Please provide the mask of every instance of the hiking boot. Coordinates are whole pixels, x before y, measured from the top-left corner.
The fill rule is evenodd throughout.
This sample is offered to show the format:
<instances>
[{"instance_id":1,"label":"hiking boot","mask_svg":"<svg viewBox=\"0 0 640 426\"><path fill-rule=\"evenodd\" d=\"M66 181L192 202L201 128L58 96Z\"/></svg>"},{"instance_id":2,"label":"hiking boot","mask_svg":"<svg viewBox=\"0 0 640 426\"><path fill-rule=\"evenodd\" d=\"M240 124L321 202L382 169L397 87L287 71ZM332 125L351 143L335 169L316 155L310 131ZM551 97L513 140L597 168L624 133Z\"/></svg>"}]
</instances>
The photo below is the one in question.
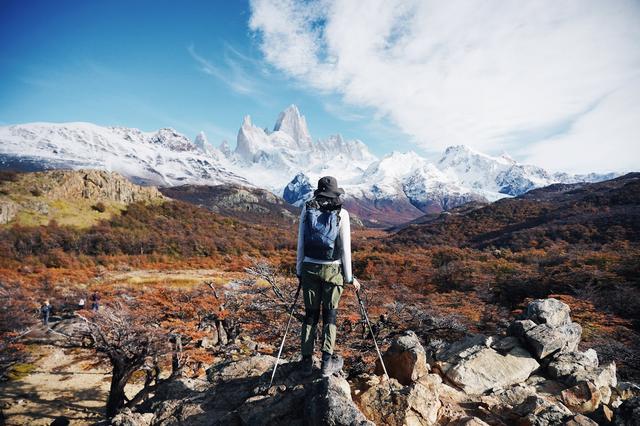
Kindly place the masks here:
<instances>
[{"instance_id":1,"label":"hiking boot","mask_svg":"<svg viewBox=\"0 0 640 426\"><path fill-rule=\"evenodd\" d=\"M322 357L322 365L321 372L323 377L328 377L337 372L341 370L343 365L343 361L341 357L323 352Z\"/></svg>"},{"instance_id":2,"label":"hiking boot","mask_svg":"<svg viewBox=\"0 0 640 426\"><path fill-rule=\"evenodd\" d=\"M302 374L306 376L308 376L312 374L313 370L313 359L311 355L307 355L309 356L303 356L302 360L301 361L301 366Z\"/></svg>"}]
</instances>

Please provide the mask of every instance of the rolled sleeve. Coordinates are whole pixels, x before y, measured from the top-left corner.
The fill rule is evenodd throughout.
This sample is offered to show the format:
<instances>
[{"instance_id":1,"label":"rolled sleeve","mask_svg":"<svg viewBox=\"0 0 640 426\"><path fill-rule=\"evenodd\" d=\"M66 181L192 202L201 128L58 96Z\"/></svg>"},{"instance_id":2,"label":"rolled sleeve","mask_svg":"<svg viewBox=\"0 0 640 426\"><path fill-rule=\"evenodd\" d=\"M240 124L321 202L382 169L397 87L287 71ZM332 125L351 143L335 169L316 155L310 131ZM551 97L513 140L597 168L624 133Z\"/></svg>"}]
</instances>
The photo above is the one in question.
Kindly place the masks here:
<instances>
[{"instance_id":1,"label":"rolled sleeve","mask_svg":"<svg viewBox=\"0 0 640 426\"><path fill-rule=\"evenodd\" d=\"M351 283L353 280L352 271L351 248L350 225L350 219L349 214L344 208L341 212L341 216L340 237L342 241L342 265L344 278L347 283Z\"/></svg>"}]
</instances>

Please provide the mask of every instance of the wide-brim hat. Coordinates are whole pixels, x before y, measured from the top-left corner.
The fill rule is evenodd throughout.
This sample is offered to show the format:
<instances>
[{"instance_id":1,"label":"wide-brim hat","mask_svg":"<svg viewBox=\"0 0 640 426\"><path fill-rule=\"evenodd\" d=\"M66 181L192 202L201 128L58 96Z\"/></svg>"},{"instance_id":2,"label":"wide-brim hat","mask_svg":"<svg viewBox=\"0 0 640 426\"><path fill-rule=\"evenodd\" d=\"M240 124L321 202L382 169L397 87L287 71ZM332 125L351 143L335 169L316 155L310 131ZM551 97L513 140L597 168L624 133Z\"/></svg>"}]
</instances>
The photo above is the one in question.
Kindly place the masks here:
<instances>
[{"instance_id":1,"label":"wide-brim hat","mask_svg":"<svg viewBox=\"0 0 640 426\"><path fill-rule=\"evenodd\" d=\"M330 176L326 176L319 179L318 184L318 188L314 192L314 196L323 196L331 198L337 197L345 193L344 188L339 188L336 178Z\"/></svg>"}]
</instances>

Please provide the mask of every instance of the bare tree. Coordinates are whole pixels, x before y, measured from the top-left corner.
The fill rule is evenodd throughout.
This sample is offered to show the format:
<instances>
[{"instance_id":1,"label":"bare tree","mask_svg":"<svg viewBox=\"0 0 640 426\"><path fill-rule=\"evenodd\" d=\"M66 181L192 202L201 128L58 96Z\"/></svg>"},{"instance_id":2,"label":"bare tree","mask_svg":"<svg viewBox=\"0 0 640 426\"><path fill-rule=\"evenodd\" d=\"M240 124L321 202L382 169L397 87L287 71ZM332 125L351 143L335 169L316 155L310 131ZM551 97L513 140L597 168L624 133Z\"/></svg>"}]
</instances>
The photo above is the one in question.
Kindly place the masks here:
<instances>
[{"instance_id":1,"label":"bare tree","mask_svg":"<svg viewBox=\"0 0 640 426\"><path fill-rule=\"evenodd\" d=\"M105 307L99 312L86 317L80 316L86 324L85 337L89 338L95 350L106 357L112 368L112 378L106 406L106 414L109 418L114 416L123 406L131 407L139 402L160 383L159 377L160 373L159 358L171 351L169 337L164 330L152 323L148 317L134 314L132 310L124 304L120 303L112 307ZM139 370L146 370L146 377L143 389L131 399L126 398L125 388L134 373Z\"/></svg>"},{"instance_id":2,"label":"bare tree","mask_svg":"<svg viewBox=\"0 0 640 426\"><path fill-rule=\"evenodd\" d=\"M288 302L278 284L278 274L276 269L268 262L264 260L258 260L252 259L252 265L245 268L245 272L252 276L254 280L261 279L267 282L270 286L277 298L286 304Z\"/></svg>"}]
</instances>

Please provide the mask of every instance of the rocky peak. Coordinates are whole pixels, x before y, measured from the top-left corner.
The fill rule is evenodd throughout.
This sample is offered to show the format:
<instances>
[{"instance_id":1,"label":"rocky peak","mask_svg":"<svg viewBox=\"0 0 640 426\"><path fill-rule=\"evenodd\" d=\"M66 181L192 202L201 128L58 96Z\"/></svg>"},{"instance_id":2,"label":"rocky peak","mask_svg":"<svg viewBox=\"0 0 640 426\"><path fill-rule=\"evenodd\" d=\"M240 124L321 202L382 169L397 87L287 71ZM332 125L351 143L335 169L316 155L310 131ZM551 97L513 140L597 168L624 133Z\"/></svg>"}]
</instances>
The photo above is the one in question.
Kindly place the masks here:
<instances>
[{"instance_id":1,"label":"rocky peak","mask_svg":"<svg viewBox=\"0 0 640 426\"><path fill-rule=\"evenodd\" d=\"M150 141L151 143L163 146L173 151L192 151L196 148L187 137L170 128L161 128L156 133L151 136Z\"/></svg>"},{"instance_id":2,"label":"rocky peak","mask_svg":"<svg viewBox=\"0 0 640 426\"><path fill-rule=\"evenodd\" d=\"M307 127L306 118L301 114L296 106L292 104L283 111L280 114L274 126L274 132L279 131L287 134L292 137L299 149L309 149L312 143L312 139Z\"/></svg>"},{"instance_id":3,"label":"rocky peak","mask_svg":"<svg viewBox=\"0 0 640 426\"><path fill-rule=\"evenodd\" d=\"M201 130L197 135L194 141L194 145L201 150L201 151L206 152L209 145L209 143L205 133Z\"/></svg>"},{"instance_id":4,"label":"rocky peak","mask_svg":"<svg viewBox=\"0 0 640 426\"><path fill-rule=\"evenodd\" d=\"M223 140L219 146L219 150L227 157L229 157L231 153L231 149L228 141L226 139L224 140Z\"/></svg>"},{"instance_id":5,"label":"rocky peak","mask_svg":"<svg viewBox=\"0 0 640 426\"><path fill-rule=\"evenodd\" d=\"M293 205L300 206L313 195L314 188L309 179L303 172L299 172L285 188L283 192L283 199Z\"/></svg>"}]
</instances>

